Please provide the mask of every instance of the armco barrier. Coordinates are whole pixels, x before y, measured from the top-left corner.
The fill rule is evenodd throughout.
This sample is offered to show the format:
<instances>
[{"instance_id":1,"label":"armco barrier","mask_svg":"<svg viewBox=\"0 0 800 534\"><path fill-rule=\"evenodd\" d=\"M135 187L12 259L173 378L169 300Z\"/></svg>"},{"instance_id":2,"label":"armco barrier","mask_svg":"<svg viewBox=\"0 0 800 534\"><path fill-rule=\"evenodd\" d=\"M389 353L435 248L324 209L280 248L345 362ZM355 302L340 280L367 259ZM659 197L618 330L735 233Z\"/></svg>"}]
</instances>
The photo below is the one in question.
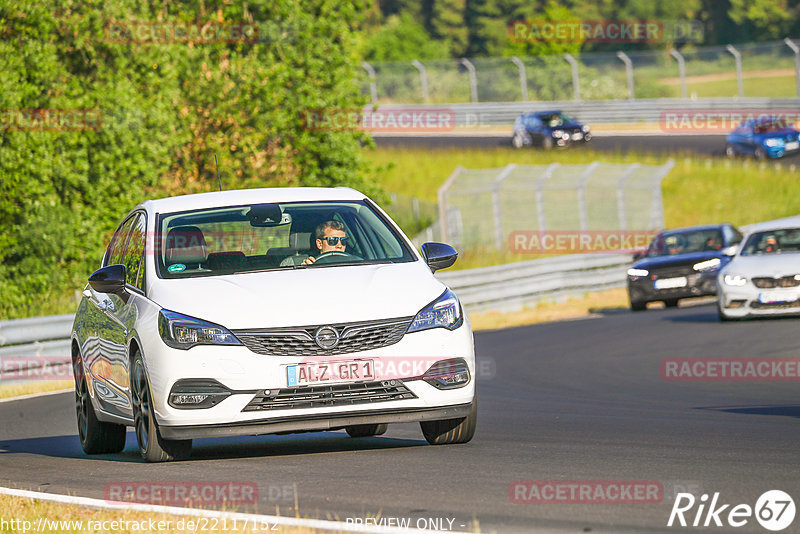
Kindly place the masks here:
<instances>
[{"instance_id":1,"label":"armco barrier","mask_svg":"<svg viewBox=\"0 0 800 534\"><path fill-rule=\"evenodd\" d=\"M524 304L565 295L625 286L625 269L631 264L631 256L624 254L575 254L520 262L497 266L459 271L441 271L435 275L456 292L467 311L489 310L508 311L521 308ZM74 316L70 314L6 321L0 321L0 367L5 359L31 358L27 368L35 368L37 356L51 366L56 361L70 362L70 343L69 336Z\"/></svg>"},{"instance_id":2,"label":"armco barrier","mask_svg":"<svg viewBox=\"0 0 800 534\"><path fill-rule=\"evenodd\" d=\"M571 100L527 102L439 104L393 105L380 105L379 109L389 112L413 109L415 111L448 109L452 111L456 127L508 126L510 138L511 127L518 116L523 113L559 109L590 125L605 123L660 123L663 113L674 111L686 112L697 111L710 111L729 112L733 110L763 111L798 110L800 104L797 98L770 98L748 97L746 98L708 98L686 99L670 98L626 100L575 101ZM396 135L417 135L399 130ZM378 132L378 136L395 135L394 133ZM455 132L436 132L437 136Z\"/></svg>"}]
</instances>

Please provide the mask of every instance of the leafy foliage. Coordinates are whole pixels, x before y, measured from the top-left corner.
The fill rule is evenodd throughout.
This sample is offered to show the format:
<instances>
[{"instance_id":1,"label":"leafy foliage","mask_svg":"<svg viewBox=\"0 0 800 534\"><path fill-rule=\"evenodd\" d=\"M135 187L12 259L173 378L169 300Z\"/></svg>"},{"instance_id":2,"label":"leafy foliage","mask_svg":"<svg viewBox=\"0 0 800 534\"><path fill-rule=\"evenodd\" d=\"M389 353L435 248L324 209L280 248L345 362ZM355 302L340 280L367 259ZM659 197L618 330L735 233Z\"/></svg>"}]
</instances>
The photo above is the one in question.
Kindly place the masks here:
<instances>
[{"instance_id":1,"label":"leafy foliage","mask_svg":"<svg viewBox=\"0 0 800 534\"><path fill-rule=\"evenodd\" d=\"M0 131L0 319L50 312L39 305L49 295L70 295L98 265L110 234L127 211L146 198L217 189L213 155L217 153L226 188L290 185L349 185L380 199L384 198L361 154L361 146L372 141L360 132L332 132L309 128L304 120L306 110L355 108L365 104L355 77L359 70L354 29L359 25L366 5L335 0L252 0L245 5L194 0L178 3L84 0L48 0L36 3L0 0L0 74L5 82L0 97L0 108L5 114ZM154 25L242 23L258 27L257 41L234 38L221 41L136 39L121 42L110 37L110 25L116 21L148 28ZM94 110L102 116L98 127L41 129L8 122L28 110Z\"/></svg>"}]
</instances>

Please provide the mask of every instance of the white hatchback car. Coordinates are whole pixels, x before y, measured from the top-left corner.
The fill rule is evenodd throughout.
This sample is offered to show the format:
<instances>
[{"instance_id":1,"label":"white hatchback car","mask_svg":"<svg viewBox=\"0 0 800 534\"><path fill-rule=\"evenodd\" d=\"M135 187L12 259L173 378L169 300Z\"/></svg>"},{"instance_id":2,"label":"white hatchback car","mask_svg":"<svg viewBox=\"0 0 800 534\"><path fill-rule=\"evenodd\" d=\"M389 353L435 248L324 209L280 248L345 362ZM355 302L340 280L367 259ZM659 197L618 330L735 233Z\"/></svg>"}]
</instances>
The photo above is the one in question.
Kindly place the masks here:
<instances>
[{"instance_id":1,"label":"white hatchback car","mask_svg":"<svg viewBox=\"0 0 800 534\"><path fill-rule=\"evenodd\" d=\"M116 452L123 450L127 426L134 426L141 455L148 461L164 461L188 456L193 438L344 429L354 438L383 434L390 422L420 422L424 436L431 444L464 443L473 438L477 416L474 343L471 327L455 294L431 274L454 263L458 252L442 243L424 243L421 255L387 214L360 192L346 188L274 188L206 193L143 202L127 215L111 239L100 269L92 275L80 301L71 336L79 438L86 454Z\"/></svg>"},{"instance_id":2,"label":"white hatchback car","mask_svg":"<svg viewBox=\"0 0 800 534\"><path fill-rule=\"evenodd\" d=\"M800 314L800 217L791 217L784 219L756 224L750 227L735 256L718 274L717 282L718 292L717 303L720 320L740 319L749 316L766 316L790 314Z\"/></svg>"}]
</instances>

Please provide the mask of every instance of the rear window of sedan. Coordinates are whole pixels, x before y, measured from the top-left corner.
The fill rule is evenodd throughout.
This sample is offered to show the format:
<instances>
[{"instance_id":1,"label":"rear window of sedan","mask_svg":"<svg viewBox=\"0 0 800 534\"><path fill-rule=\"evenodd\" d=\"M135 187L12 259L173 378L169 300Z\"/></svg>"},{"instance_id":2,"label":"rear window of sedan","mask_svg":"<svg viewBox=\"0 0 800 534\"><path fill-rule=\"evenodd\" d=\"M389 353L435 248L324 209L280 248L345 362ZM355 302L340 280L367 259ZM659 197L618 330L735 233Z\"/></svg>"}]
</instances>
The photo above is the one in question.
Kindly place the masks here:
<instances>
[{"instance_id":1,"label":"rear window of sedan","mask_svg":"<svg viewBox=\"0 0 800 534\"><path fill-rule=\"evenodd\" d=\"M160 278L180 278L218 275L279 269L316 268L324 266L416 261L414 256L405 242L385 218L364 201L331 201L254 204L250 205L212 208L174 213L160 214L157 219L157 271ZM344 233L346 245L321 260L317 239L317 228L331 228L330 223L337 229L336 236ZM318 262L303 264L308 257L314 257Z\"/></svg>"}]
</instances>

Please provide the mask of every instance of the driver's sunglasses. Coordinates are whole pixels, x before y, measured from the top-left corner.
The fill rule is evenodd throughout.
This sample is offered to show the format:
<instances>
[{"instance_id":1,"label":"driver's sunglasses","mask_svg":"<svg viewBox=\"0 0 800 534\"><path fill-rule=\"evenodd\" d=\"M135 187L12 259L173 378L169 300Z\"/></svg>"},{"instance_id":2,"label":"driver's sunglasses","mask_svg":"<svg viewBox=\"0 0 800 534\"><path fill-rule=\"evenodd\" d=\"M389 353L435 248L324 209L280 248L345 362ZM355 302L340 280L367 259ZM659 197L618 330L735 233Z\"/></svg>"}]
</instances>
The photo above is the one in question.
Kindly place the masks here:
<instances>
[{"instance_id":1,"label":"driver's sunglasses","mask_svg":"<svg viewBox=\"0 0 800 534\"><path fill-rule=\"evenodd\" d=\"M326 241L329 246L336 246L340 241L343 246L346 245L349 238L345 236L346 237L336 237L330 236L332 237L326 237L320 238L325 241Z\"/></svg>"}]
</instances>

